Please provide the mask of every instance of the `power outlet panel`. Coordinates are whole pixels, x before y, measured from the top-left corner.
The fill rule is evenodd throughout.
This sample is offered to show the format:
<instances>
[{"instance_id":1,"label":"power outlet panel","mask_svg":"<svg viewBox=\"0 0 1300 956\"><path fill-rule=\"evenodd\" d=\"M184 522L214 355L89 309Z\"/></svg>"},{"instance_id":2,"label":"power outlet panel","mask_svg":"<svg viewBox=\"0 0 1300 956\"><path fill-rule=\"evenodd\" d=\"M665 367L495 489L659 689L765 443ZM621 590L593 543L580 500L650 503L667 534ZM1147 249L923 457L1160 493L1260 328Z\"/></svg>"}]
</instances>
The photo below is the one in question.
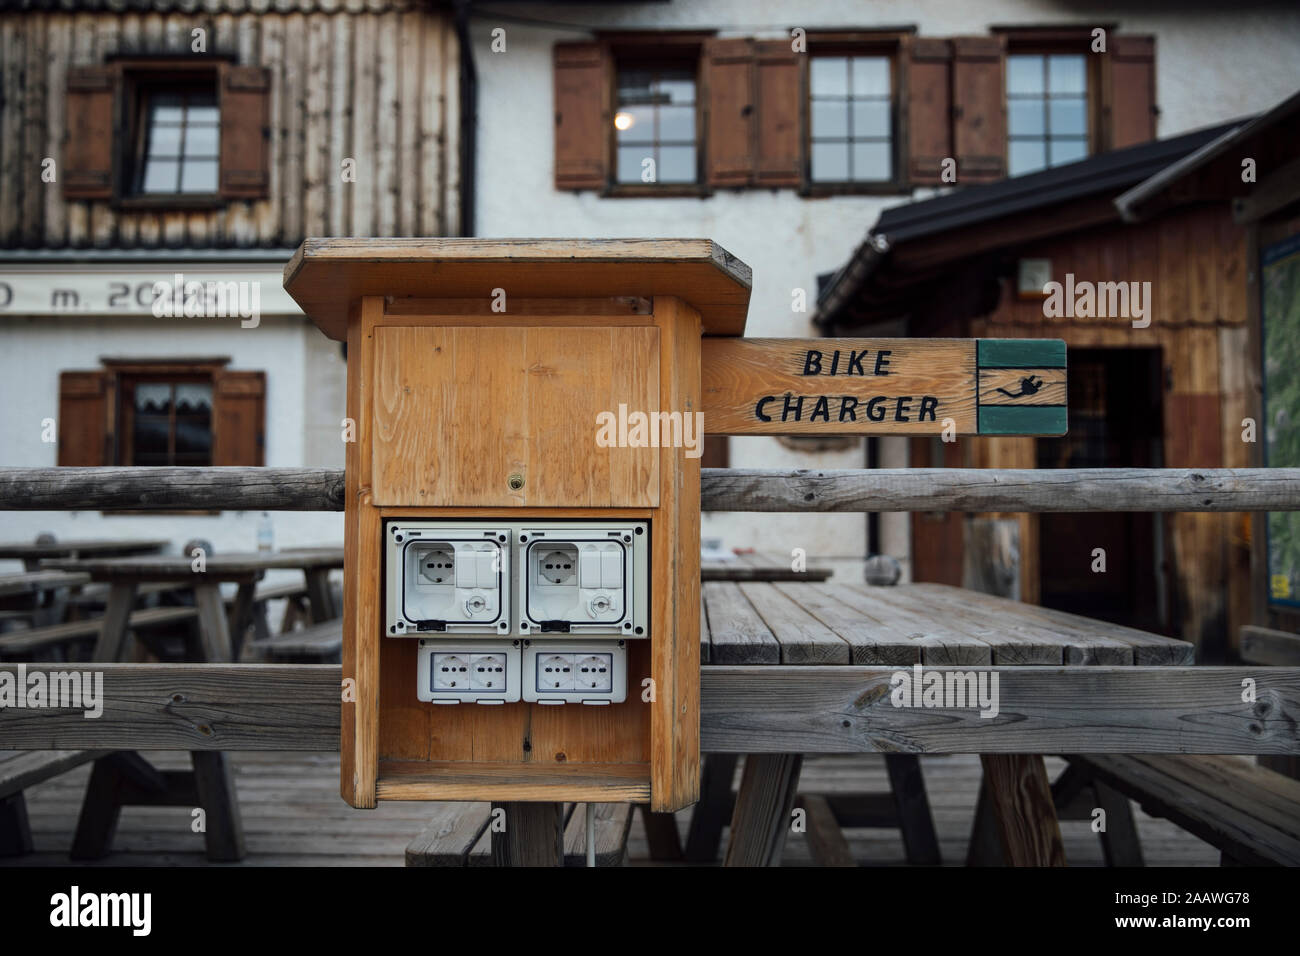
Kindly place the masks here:
<instances>
[{"instance_id":1,"label":"power outlet panel","mask_svg":"<svg viewBox=\"0 0 1300 956\"><path fill-rule=\"evenodd\" d=\"M511 609L511 531L501 527L473 527L425 523L421 526L391 525L387 533L387 598L385 632L390 636L419 636L432 632L503 635L510 631Z\"/></svg>"},{"instance_id":2,"label":"power outlet panel","mask_svg":"<svg viewBox=\"0 0 1300 956\"><path fill-rule=\"evenodd\" d=\"M519 634L536 636L551 633L617 635L626 638L641 638L647 635L646 608L648 593L648 529L645 523L576 522L564 525L530 525L520 528L517 537L518 560L517 623Z\"/></svg>"},{"instance_id":3,"label":"power outlet panel","mask_svg":"<svg viewBox=\"0 0 1300 956\"><path fill-rule=\"evenodd\" d=\"M392 520L386 523L384 636L422 638L442 633L491 637L604 636L633 640L649 638L650 567L648 522L612 519L559 521L474 521Z\"/></svg>"},{"instance_id":4,"label":"power outlet panel","mask_svg":"<svg viewBox=\"0 0 1300 956\"><path fill-rule=\"evenodd\" d=\"M516 642L504 641L444 639L422 639L419 644L418 657L417 700L440 704L472 703L493 705L519 701L521 697L521 649Z\"/></svg>"},{"instance_id":5,"label":"power outlet panel","mask_svg":"<svg viewBox=\"0 0 1300 956\"><path fill-rule=\"evenodd\" d=\"M627 661L625 642L620 640L571 641L554 640L524 641L522 660L522 697L526 701L548 704L575 703L593 705L619 703L626 699Z\"/></svg>"}]
</instances>

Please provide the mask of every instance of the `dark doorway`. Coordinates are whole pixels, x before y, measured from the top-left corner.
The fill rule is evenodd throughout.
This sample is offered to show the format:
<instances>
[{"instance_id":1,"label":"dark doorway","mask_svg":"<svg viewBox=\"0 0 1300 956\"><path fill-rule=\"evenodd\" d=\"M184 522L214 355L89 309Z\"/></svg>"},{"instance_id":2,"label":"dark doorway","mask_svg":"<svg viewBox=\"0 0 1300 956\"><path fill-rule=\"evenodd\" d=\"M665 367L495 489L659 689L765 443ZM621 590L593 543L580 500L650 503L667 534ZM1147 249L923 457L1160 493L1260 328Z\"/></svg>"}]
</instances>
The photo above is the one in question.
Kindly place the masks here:
<instances>
[{"instance_id":1,"label":"dark doorway","mask_svg":"<svg viewBox=\"0 0 1300 956\"><path fill-rule=\"evenodd\" d=\"M1159 515L1146 513L1087 512L1040 515L1039 532L1040 601L1042 605L1147 630L1170 633L1169 605L1165 574L1163 524ZM1038 440L1036 452L1038 468L1149 468L1162 466L1161 362L1159 349L1071 349L1069 353L1069 432L1064 438ZM1094 570L1098 548L1104 550L1105 572Z\"/></svg>"}]
</instances>

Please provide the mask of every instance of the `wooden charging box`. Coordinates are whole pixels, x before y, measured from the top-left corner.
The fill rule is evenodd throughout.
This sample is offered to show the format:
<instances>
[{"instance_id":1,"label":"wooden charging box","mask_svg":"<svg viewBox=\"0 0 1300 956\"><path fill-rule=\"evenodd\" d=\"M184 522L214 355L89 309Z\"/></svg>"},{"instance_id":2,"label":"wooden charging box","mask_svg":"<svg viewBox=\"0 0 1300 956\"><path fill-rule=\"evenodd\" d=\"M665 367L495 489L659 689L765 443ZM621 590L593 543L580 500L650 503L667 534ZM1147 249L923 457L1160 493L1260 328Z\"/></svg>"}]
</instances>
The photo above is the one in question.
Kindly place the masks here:
<instances>
[{"instance_id":1,"label":"wooden charging box","mask_svg":"<svg viewBox=\"0 0 1300 956\"><path fill-rule=\"evenodd\" d=\"M626 409L691 415L701 410L701 336L742 336L750 294L750 269L708 240L311 239L303 243L285 270L285 288L325 335L347 343L347 414L355 431L346 447L345 569L341 793L353 807L374 807L378 800L561 801L648 802L655 811L673 811L697 801L699 790L699 460L680 447L601 447L596 440L598 414ZM627 701L602 707L511 704L436 706L416 700L416 640L382 635L384 521L416 518L630 519L650 523L650 631L648 639L628 642Z\"/></svg>"}]
</instances>

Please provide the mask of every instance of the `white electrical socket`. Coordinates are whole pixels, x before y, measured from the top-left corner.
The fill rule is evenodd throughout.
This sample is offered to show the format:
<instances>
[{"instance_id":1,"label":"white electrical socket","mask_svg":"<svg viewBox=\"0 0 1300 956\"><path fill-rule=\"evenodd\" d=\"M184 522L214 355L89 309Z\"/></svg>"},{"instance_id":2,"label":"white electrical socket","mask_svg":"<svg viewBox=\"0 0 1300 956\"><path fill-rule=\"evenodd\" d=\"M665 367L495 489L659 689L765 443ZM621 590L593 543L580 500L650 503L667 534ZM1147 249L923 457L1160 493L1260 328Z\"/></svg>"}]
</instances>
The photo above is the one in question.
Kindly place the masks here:
<instances>
[{"instance_id":1,"label":"white electrical socket","mask_svg":"<svg viewBox=\"0 0 1300 956\"><path fill-rule=\"evenodd\" d=\"M544 703L576 703L591 704L618 703L626 700L626 648L622 640L561 641L546 639L524 641L522 668L522 698L526 701Z\"/></svg>"},{"instance_id":2,"label":"white electrical socket","mask_svg":"<svg viewBox=\"0 0 1300 956\"><path fill-rule=\"evenodd\" d=\"M613 654L600 652L574 654L574 685L576 690L604 693L612 693L613 675Z\"/></svg>"},{"instance_id":3,"label":"white electrical socket","mask_svg":"<svg viewBox=\"0 0 1300 956\"><path fill-rule=\"evenodd\" d=\"M469 633L503 635L510 632L511 560L511 533L508 528L492 527L450 526L424 522L389 526L386 536L388 547L386 633L391 636L415 636L431 632Z\"/></svg>"},{"instance_id":4,"label":"white electrical socket","mask_svg":"<svg viewBox=\"0 0 1300 956\"><path fill-rule=\"evenodd\" d=\"M649 557L650 522L619 519L543 520L466 519L447 520L399 519L385 524L385 572L384 635L396 638L422 638L445 634L486 639L542 637L548 634L629 639L649 639L650 566Z\"/></svg>"},{"instance_id":5,"label":"white electrical socket","mask_svg":"<svg viewBox=\"0 0 1300 956\"><path fill-rule=\"evenodd\" d=\"M548 653L537 656L535 671L537 688L549 691L571 691L575 688L574 665L574 654Z\"/></svg>"},{"instance_id":6,"label":"white electrical socket","mask_svg":"<svg viewBox=\"0 0 1300 956\"><path fill-rule=\"evenodd\" d=\"M566 633L618 635L627 638L646 637L645 605L648 598L648 526L643 523L623 523L588 521L567 526L558 524L520 526L517 537L519 551L519 632L526 634Z\"/></svg>"},{"instance_id":7,"label":"white electrical socket","mask_svg":"<svg viewBox=\"0 0 1300 956\"><path fill-rule=\"evenodd\" d=\"M482 639L424 639L419 642L417 658L417 700L442 704L457 703L499 704L519 701L521 697L521 649L513 642Z\"/></svg>"}]
</instances>

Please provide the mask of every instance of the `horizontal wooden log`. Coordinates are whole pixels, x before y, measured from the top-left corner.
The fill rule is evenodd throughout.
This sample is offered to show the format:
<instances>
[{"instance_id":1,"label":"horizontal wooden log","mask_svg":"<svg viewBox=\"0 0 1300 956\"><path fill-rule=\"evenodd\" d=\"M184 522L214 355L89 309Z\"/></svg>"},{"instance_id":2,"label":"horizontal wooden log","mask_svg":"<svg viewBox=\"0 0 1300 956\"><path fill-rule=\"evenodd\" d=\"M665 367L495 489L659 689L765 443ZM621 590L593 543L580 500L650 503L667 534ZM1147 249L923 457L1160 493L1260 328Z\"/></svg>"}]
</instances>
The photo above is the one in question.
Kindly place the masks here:
<instances>
[{"instance_id":1,"label":"horizontal wooden log","mask_svg":"<svg viewBox=\"0 0 1300 956\"><path fill-rule=\"evenodd\" d=\"M973 512L1172 511L1300 511L1300 468L1260 469L939 469L803 470L703 469L700 507L707 511L785 512L944 511ZM0 468L0 510L34 511L144 509L152 511L215 510L342 511L345 481L342 469L226 467L206 468L160 467L107 467L103 468Z\"/></svg>"},{"instance_id":2,"label":"horizontal wooden log","mask_svg":"<svg viewBox=\"0 0 1300 956\"><path fill-rule=\"evenodd\" d=\"M704 667L701 685L702 750L717 753L856 753L860 752L953 753L1190 753L1231 754L1300 753L1300 668L1236 667L926 667L925 672L998 673L998 716L982 718L977 708L896 707L891 700L892 667L803 666ZM327 665L278 665L103 664L103 715L88 720L81 709L0 708L0 749L337 750L341 701L340 667ZM74 665L26 664L27 678ZM1255 702L1242 702L1242 679L1255 680ZM1 664L0 673L16 675L19 664Z\"/></svg>"},{"instance_id":3,"label":"horizontal wooden log","mask_svg":"<svg viewBox=\"0 0 1300 956\"><path fill-rule=\"evenodd\" d=\"M1300 511L1300 468L1250 469L894 469L795 471L731 469L704 469L702 481L702 509L708 511L787 512L897 512L920 511L989 512L1057 512Z\"/></svg>"},{"instance_id":4,"label":"horizontal wooden log","mask_svg":"<svg viewBox=\"0 0 1300 956\"><path fill-rule=\"evenodd\" d=\"M342 511L344 507L344 469L240 467L112 467L66 468L0 468L0 509L46 511L145 509L151 511L213 510L298 511Z\"/></svg>"}]
</instances>

